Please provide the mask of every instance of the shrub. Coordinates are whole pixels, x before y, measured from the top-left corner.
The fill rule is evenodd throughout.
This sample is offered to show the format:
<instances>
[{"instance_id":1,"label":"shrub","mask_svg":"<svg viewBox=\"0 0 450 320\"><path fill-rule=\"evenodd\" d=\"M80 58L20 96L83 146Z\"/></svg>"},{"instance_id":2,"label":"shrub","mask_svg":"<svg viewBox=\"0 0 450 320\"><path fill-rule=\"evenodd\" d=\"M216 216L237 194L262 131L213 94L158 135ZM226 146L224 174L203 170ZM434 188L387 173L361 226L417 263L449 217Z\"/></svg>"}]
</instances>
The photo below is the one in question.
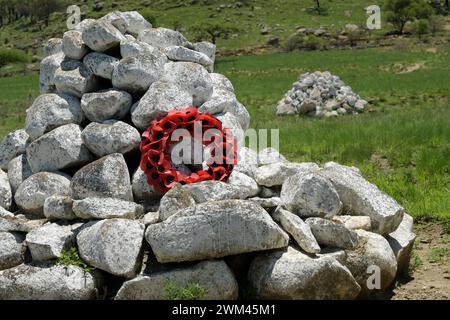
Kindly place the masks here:
<instances>
[{"instance_id":1,"label":"shrub","mask_svg":"<svg viewBox=\"0 0 450 320\"><path fill-rule=\"evenodd\" d=\"M172 281L168 281L164 289L165 291L165 299L172 300L199 300L203 299L207 292L207 289L200 285L201 284L191 282L187 283L185 287L179 287L176 283Z\"/></svg>"},{"instance_id":2,"label":"shrub","mask_svg":"<svg viewBox=\"0 0 450 320\"><path fill-rule=\"evenodd\" d=\"M20 50L12 49L0 49L0 68L1 68L8 64L13 63L25 63L29 62L29 58L26 53Z\"/></svg>"},{"instance_id":3,"label":"shrub","mask_svg":"<svg viewBox=\"0 0 450 320\"><path fill-rule=\"evenodd\" d=\"M202 23L192 26L191 30L194 35L196 41L208 40L214 44L216 44L218 38L226 39L233 33L239 30L234 26L222 23L204 22L206 23Z\"/></svg>"},{"instance_id":4,"label":"shrub","mask_svg":"<svg viewBox=\"0 0 450 320\"><path fill-rule=\"evenodd\" d=\"M428 20L424 19L418 19L420 20L415 21L412 28L414 34L420 37L430 32L430 24Z\"/></svg>"},{"instance_id":5,"label":"shrub","mask_svg":"<svg viewBox=\"0 0 450 320\"><path fill-rule=\"evenodd\" d=\"M287 51L302 50L300 49L307 50L320 50L325 48L325 41L321 38L314 35L310 35L294 34L289 38L287 42L286 49Z\"/></svg>"},{"instance_id":6,"label":"shrub","mask_svg":"<svg viewBox=\"0 0 450 320\"><path fill-rule=\"evenodd\" d=\"M430 19L431 15L433 14L433 10L429 4L424 0L387 0L385 6L386 14L386 18L388 22L392 23L398 32L402 34L404 30L405 24L410 21L414 21L417 19Z\"/></svg>"},{"instance_id":7,"label":"shrub","mask_svg":"<svg viewBox=\"0 0 450 320\"><path fill-rule=\"evenodd\" d=\"M92 271L92 268L85 263L80 257L78 253L78 250L74 247L73 247L66 251L63 251L57 261L57 264L64 265L71 265L80 267L84 272L88 272Z\"/></svg>"}]
</instances>

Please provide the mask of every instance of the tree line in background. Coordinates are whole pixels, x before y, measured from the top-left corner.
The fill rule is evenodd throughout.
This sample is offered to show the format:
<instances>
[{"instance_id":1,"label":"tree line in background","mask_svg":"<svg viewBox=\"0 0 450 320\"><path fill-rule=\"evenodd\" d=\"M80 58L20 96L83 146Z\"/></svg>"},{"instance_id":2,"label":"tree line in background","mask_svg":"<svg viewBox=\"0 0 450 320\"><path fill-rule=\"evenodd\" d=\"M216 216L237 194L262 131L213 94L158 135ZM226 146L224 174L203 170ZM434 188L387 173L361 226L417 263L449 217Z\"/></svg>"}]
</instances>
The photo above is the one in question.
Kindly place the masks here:
<instances>
[{"instance_id":1,"label":"tree line in background","mask_svg":"<svg viewBox=\"0 0 450 320\"><path fill-rule=\"evenodd\" d=\"M47 27L49 22L49 18L52 13L63 10L65 4L63 0L0 0L0 27L7 24L23 19L27 19L31 23L43 22Z\"/></svg>"}]
</instances>

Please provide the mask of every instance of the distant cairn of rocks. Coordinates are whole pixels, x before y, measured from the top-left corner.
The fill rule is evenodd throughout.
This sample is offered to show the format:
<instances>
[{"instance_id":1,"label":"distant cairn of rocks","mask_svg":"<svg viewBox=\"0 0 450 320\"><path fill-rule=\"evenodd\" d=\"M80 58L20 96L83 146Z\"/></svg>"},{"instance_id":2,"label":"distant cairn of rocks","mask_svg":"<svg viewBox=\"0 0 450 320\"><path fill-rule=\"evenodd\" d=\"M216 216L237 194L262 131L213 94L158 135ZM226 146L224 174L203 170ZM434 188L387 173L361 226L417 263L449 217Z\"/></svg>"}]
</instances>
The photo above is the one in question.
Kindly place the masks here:
<instances>
[{"instance_id":1,"label":"distant cairn of rocks","mask_svg":"<svg viewBox=\"0 0 450 320\"><path fill-rule=\"evenodd\" d=\"M360 96L353 92L351 86L346 86L338 76L332 75L329 71L323 72L318 71L313 73L306 73L301 75L290 90L285 95L278 104L276 114L280 116L297 114L302 115L307 115L311 117L334 117L348 114L355 115L364 111L367 105L367 101L363 100Z\"/></svg>"},{"instance_id":2,"label":"distant cairn of rocks","mask_svg":"<svg viewBox=\"0 0 450 320\"><path fill-rule=\"evenodd\" d=\"M152 27L138 12L113 12L98 20L84 20L75 29L65 33L63 39L52 39L45 46L46 58L42 61L40 77L41 94L28 109L24 128L9 133L0 144L0 299L112 299L141 300L178 298L167 294L168 285L183 289L191 283L203 288L200 299L353 299L383 292L393 284L396 276L407 268L415 236L412 229L412 219L398 203L364 178L358 169L331 162L322 167L314 163L291 163L276 150L267 148L258 152L241 146L238 161L227 181L205 181L183 185L177 183L165 194L156 192L140 165L140 145L142 132L155 120L173 110L193 106L203 113L213 115L234 132L248 128L250 117L245 107L237 101L231 82L224 76L213 72L214 45L204 42L191 44L179 31Z\"/></svg>"}]
</instances>

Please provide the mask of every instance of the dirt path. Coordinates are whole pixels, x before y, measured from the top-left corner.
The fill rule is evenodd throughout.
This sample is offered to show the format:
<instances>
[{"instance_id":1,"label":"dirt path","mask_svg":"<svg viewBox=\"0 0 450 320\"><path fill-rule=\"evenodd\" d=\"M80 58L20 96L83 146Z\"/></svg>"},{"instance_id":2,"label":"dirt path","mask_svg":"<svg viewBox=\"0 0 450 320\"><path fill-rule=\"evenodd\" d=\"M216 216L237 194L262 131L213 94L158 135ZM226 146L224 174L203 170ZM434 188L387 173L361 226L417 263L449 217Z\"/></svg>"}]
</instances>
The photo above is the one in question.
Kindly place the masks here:
<instances>
[{"instance_id":1,"label":"dirt path","mask_svg":"<svg viewBox=\"0 0 450 320\"><path fill-rule=\"evenodd\" d=\"M449 230L444 229L444 224L431 223L427 224L421 224L415 225L415 231L417 236L411 260L411 265L414 270L409 279L401 279L394 290L391 299L397 300L404 299L411 300L415 299L426 300L432 300L439 299L450 300L450 237Z\"/></svg>"}]
</instances>

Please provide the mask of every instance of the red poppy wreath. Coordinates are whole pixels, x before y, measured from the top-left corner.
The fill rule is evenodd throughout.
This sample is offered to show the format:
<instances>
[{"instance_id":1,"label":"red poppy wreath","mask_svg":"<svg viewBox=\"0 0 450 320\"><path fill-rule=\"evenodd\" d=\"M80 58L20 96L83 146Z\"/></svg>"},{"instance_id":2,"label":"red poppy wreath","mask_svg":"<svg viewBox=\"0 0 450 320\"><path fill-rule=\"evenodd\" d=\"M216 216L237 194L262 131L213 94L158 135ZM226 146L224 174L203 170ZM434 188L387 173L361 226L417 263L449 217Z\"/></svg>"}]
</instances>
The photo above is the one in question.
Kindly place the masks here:
<instances>
[{"instance_id":1,"label":"red poppy wreath","mask_svg":"<svg viewBox=\"0 0 450 320\"><path fill-rule=\"evenodd\" d=\"M171 189L176 183L189 184L209 180L226 181L231 173L236 162L237 150L237 143L231 131L223 128L221 121L209 114L202 114L194 107L189 107L182 110L175 110L168 113L166 117L159 120L152 120L150 127L142 134L141 151L141 159L140 166L147 176L148 182L157 192L164 193ZM172 141L172 135L176 129L183 129L188 132L191 139L211 150L209 157L204 166L190 166L188 170L180 170L172 161L171 149L177 141Z\"/></svg>"}]
</instances>

